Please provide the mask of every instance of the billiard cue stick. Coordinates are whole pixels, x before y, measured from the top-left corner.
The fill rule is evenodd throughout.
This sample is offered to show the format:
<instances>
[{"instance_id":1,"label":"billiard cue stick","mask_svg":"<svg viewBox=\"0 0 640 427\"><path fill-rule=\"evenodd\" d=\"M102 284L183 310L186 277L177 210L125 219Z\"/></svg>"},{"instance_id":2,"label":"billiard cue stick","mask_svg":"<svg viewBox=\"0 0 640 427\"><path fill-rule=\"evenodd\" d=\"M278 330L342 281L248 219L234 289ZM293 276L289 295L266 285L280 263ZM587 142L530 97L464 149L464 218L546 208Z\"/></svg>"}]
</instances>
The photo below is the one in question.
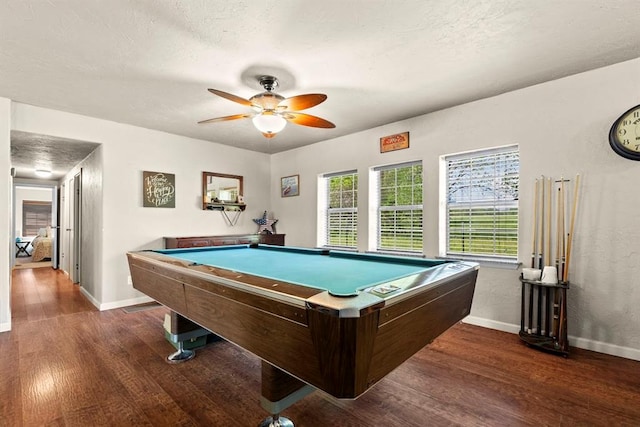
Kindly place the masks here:
<instances>
[{"instance_id":1,"label":"billiard cue stick","mask_svg":"<svg viewBox=\"0 0 640 427\"><path fill-rule=\"evenodd\" d=\"M524 281L521 284L521 325L520 332L525 334L525 308L526 302L525 298L526 294L525 290L527 285ZM531 286L530 283L529 286Z\"/></svg>"},{"instance_id":2,"label":"billiard cue stick","mask_svg":"<svg viewBox=\"0 0 640 427\"><path fill-rule=\"evenodd\" d=\"M561 222L560 226L561 230L559 234L561 241L561 267L559 271L559 277L564 285L566 254L566 242L565 238L566 234L565 227L565 204L566 206L564 183L564 179L561 179L560 187L561 195ZM566 293L565 288L561 289L556 288L555 291L556 295L555 296L554 315L557 317L553 318L555 322L554 327L554 338L561 340L560 331L562 319L565 315L561 305L566 298Z\"/></svg>"},{"instance_id":3,"label":"billiard cue stick","mask_svg":"<svg viewBox=\"0 0 640 427\"><path fill-rule=\"evenodd\" d=\"M548 188L546 196L547 196L547 225L546 230L547 236L546 240L547 244L547 248L545 252L545 266L551 266L552 254L552 241L551 237L552 225L551 217L552 207L552 180L550 176L547 180Z\"/></svg>"},{"instance_id":4,"label":"billiard cue stick","mask_svg":"<svg viewBox=\"0 0 640 427\"><path fill-rule=\"evenodd\" d=\"M547 287L547 313L546 336L554 337L557 321L557 314L556 309L558 301L557 288ZM561 244L562 237L561 222L562 221L561 216L561 188L559 187L557 192L556 215L556 243L555 262L556 270L560 275Z\"/></svg>"},{"instance_id":5,"label":"billiard cue stick","mask_svg":"<svg viewBox=\"0 0 640 427\"><path fill-rule=\"evenodd\" d=\"M562 296L560 306L560 317L559 338L558 340L561 351L568 351L568 347L567 314L566 316L567 309L566 292L566 288L562 287L561 292Z\"/></svg>"},{"instance_id":6,"label":"billiard cue stick","mask_svg":"<svg viewBox=\"0 0 640 427\"><path fill-rule=\"evenodd\" d=\"M562 261L560 260L564 258L564 235L564 219L563 217L564 213L563 202L564 204L563 195L563 176L560 180L560 185L558 189L557 206L557 213L556 236L557 240L556 245L556 266L559 278L563 277L561 272L562 266ZM553 323L549 335L553 337L557 337L559 321L559 300L560 296L558 292L558 288L553 288L552 317L552 321Z\"/></svg>"},{"instance_id":7,"label":"billiard cue stick","mask_svg":"<svg viewBox=\"0 0 640 427\"><path fill-rule=\"evenodd\" d=\"M539 219L540 223L539 228L539 236L538 265L538 269L542 270L544 266L544 239L545 235L544 231L545 223L544 217L545 207L545 177L541 175L541 182L540 207L540 212Z\"/></svg>"},{"instance_id":8,"label":"billiard cue stick","mask_svg":"<svg viewBox=\"0 0 640 427\"><path fill-rule=\"evenodd\" d=\"M538 237L537 242L537 256L538 258L537 263L538 269L542 270L544 266L544 251L545 245L544 241L545 235L545 178L543 174L540 179L540 192L539 197L537 200L539 211L537 229L537 233ZM531 285L530 294L529 328L529 333L533 333L533 324L534 298L535 294L539 294L540 288L538 284L536 287L539 292L534 292L534 285Z\"/></svg>"},{"instance_id":9,"label":"billiard cue stick","mask_svg":"<svg viewBox=\"0 0 640 427\"><path fill-rule=\"evenodd\" d=\"M561 178L560 187L560 206L561 211L560 216L561 220L559 225L561 229L559 235L560 240L561 244L560 265L560 269L558 272L558 276L560 281L564 281L565 263L566 259L565 220L565 207L566 203L565 198L564 178Z\"/></svg>"},{"instance_id":10,"label":"billiard cue stick","mask_svg":"<svg viewBox=\"0 0 640 427\"><path fill-rule=\"evenodd\" d=\"M574 233L575 219L578 201L578 195L580 176L578 173L574 184L574 191L573 198L571 215L569 228L569 232L567 236L567 243L566 260L564 272L563 277L563 282L568 282L570 261L571 259L572 241Z\"/></svg>"},{"instance_id":11,"label":"billiard cue stick","mask_svg":"<svg viewBox=\"0 0 640 427\"><path fill-rule=\"evenodd\" d=\"M561 290L561 295L559 319L558 344L561 350L566 351L568 350L567 331L567 315L566 286L568 283L570 258L571 258L572 239L574 233L576 210L577 210L580 176L578 173L575 180L571 216L568 236L567 239L566 263L563 278L563 286Z\"/></svg>"},{"instance_id":12,"label":"billiard cue stick","mask_svg":"<svg viewBox=\"0 0 640 427\"><path fill-rule=\"evenodd\" d=\"M543 185L544 181L542 176L542 185L540 180L536 179L535 183L534 202L534 216L535 220L534 229L534 248L532 260L532 267L536 268L536 263L540 269L542 241L541 243L542 234L541 231L542 223L541 194L544 189ZM534 290L534 285L529 282L528 326L527 331L531 335L533 328L533 312Z\"/></svg>"},{"instance_id":13,"label":"billiard cue stick","mask_svg":"<svg viewBox=\"0 0 640 427\"><path fill-rule=\"evenodd\" d=\"M537 216L538 212L539 182L537 177L535 181L534 192L533 206L532 227L532 249L531 268L535 268L536 260L537 256L538 220Z\"/></svg>"},{"instance_id":14,"label":"billiard cue stick","mask_svg":"<svg viewBox=\"0 0 640 427\"><path fill-rule=\"evenodd\" d=\"M544 193L544 207L545 225L543 231L545 235L544 239L546 243L544 249L544 266L550 266L552 257L552 242L551 235L552 223L551 219L552 203L552 181L551 177L548 177L545 184L544 180L542 185L547 187ZM537 334L542 335L543 315L543 310L544 303L548 303L548 299L543 297L548 296L549 288L545 286L543 291L543 286L538 286L537 317ZM548 326L546 328L548 331Z\"/></svg>"},{"instance_id":15,"label":"billiard cue stick","mask_svg":"<svg viewBox=\"0 0 640 427\"><path fill-rule=\"evenodd\" d=\"M532 239L531 267L535 269L538 255L538 215L539 187L539 181L536 177L534 187L533 209L532 222ZM533 285L530 283L527 284L523 283L522 286L521 320L521 332L525 331L524 321L525 317L525 308L526 304L525 299L525 286L529 286L529 322L527 326L527 332L531 333L532 316L533 306Z\"/></svg>"},{"instance_id":16,"label":"billiard cue stick","mask_svg":"<svg viewBox=\"0 0 640 427\"><path fill-rule=\"evenodd\" d=\"M556 237L555 260L555 265L558 272L559 277L561 277L560 269L561 249L561 188L559 187L557 192L556 209Z\"/></svg>"},{"instance_id":17,"label":"billiard cue stick","mask_svg":"<svg viewBox=\"0 0 640 427\"><path fill-rule=\"evenodd\" d=\"M563 351L567 351L568 348L567 343L567 324L566 311L567 307L566 296L566 288L563 287L557 291L560 295L559 307L558 326L558 331L556 337L556 347Z\"/></svg>"}]
</instances>

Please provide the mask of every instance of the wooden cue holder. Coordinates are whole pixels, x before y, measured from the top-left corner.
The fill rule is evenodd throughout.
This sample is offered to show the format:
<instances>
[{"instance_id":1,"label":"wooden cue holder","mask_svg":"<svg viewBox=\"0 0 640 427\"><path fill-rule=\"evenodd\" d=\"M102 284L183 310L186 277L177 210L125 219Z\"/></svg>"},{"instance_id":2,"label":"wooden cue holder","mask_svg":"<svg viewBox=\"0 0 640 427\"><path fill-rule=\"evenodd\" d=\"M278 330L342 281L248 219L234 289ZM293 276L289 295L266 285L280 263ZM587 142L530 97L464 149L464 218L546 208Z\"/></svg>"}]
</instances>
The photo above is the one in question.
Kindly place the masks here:
<instances>
[{"instance_id":1,"label":"wooden cue holder","mask_svg":"<svg viewBox=\"0 0 640 427\"><path fill-rule=\"evenodd\" d=\"M567 357L569 352L569 347L567 329L567 291L569 287L569 282L560 282L556 284L544 283L539 281L525 280L521 275L519 279L522 287L521 308L521 324L519 335L520 339L530 346Z\"/></svg>"}]
</instances>

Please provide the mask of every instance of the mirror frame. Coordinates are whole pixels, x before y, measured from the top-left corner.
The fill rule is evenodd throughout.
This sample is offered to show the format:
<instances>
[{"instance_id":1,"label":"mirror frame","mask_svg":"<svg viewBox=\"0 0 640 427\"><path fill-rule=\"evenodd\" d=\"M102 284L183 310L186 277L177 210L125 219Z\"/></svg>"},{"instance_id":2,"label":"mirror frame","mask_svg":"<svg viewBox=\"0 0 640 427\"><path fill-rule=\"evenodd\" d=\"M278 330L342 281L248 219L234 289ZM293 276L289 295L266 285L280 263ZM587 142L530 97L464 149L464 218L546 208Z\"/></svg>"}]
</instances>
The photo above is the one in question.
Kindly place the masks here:
<instances>
[{"instance_id":1,"label":"mirror frame","mask_svg":"<svg viewBox=\"0 0 640 427\"><path fill-rule=\"evenodd\" d=\"M216 177L230 179L237 179L239 183L238 190L238 199L242 201L243 193L243 176L237 175L219 173L209 172L202 172L202 201L203 209L207 210L209 206L225 206L223 205L244 206L244 203L238 202L219 202L221 203L212 202L206 203L207 192L208 178L212 177Z\"/></svg>"}]
</instances>

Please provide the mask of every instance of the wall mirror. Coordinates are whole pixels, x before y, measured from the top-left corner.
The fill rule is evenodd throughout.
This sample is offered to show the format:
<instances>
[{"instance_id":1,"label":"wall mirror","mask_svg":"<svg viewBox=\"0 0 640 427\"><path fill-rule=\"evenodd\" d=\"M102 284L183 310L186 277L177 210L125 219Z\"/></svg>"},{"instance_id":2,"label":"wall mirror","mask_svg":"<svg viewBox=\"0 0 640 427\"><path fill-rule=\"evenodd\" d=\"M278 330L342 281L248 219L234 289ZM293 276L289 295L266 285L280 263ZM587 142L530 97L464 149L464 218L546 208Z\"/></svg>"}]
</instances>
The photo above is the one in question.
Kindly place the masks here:
<instances>
[{"instance_id":1,"label":"wall mirror","mask_svg":"<svg viewBox=\"0 0 640 427\"><path fill-rule=\"evenodd\" d=\"M208 172L203 172L202 178L203 186L202 190L203 204L203 209L218 210L223 210L227 207L235 206L240 208L244 207L243 194L243 176Z\"/></svg>"}]
</instances>

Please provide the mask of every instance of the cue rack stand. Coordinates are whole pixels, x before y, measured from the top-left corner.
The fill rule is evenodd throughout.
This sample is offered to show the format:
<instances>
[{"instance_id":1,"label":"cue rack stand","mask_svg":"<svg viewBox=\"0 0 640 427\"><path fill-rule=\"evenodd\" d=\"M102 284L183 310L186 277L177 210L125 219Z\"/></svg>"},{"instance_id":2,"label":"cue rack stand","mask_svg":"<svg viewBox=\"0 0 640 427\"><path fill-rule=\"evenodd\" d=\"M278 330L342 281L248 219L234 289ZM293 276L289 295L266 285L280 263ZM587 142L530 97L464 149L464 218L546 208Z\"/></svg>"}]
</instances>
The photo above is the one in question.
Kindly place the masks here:
<instances>
[{"instance_id":1,"label":"cue rack stand","mask_svg":"<svg viewBox=\"0 0 640 427\"><path fill-rule=\"evenodd\" d=\"M569 347L567 332L567 291L569 287L569 282L561 282L553 284L538 281L524 280L521 275L520 279L522 286L521 323L519 335L520 339L528 345L546 351L568 357Z\"/></svg>"},{"instance_id":2,"label":"cue rack stand","mask_svg":"<svg viewBox=\"0 0 640 427\"><path fill-rule=\"evenodd\" d=\"M567 357L569 352L569 346L567 328L567 291L569 287L569 268L577 205L580 175L576 175L574 185L570 212L567 194L569 180L562 178L558 180L543 176L535 180L535 185L533 209L531 270L534 274L533 281L530 274L520 273L521 288L521 322L519 336L521 340L530 346ZM568 230L564 228L569 215Z\"/></svg>"}]
</instances>

